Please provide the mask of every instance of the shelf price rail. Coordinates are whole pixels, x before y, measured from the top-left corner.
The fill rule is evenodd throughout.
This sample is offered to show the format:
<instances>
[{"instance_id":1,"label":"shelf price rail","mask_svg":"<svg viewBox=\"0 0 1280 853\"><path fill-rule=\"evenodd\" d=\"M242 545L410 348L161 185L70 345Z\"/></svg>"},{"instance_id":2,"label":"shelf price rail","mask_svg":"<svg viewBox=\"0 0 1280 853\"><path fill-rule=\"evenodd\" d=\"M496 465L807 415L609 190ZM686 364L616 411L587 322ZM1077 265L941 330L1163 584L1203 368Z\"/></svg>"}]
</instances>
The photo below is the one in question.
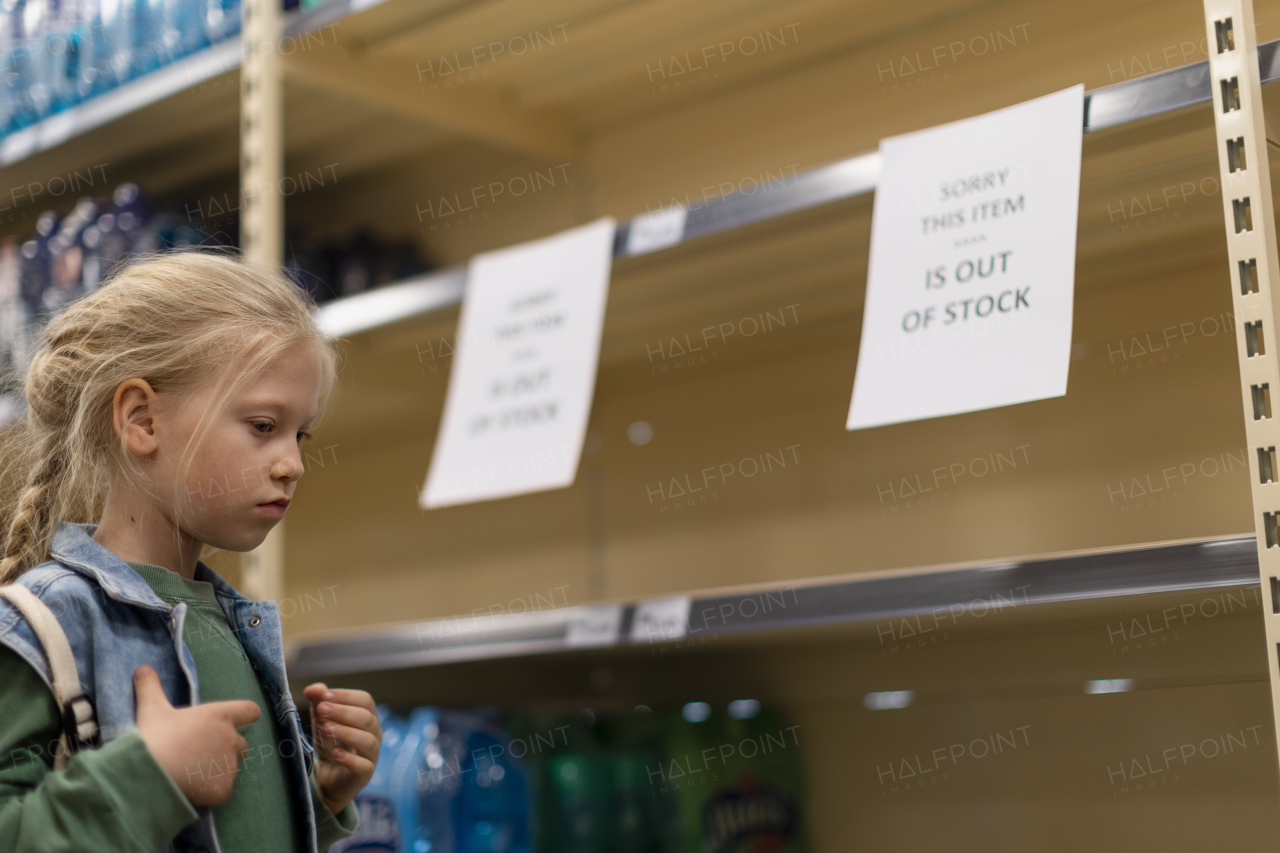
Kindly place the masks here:
<instances>
[{"instance_id":1,"label":"shelf price rail","mask_svg":"<svg viewBox=\"0 0 1280 853\"><path fill-rule=\"evenodd\" d=\"M627 602L417 621L345 633L336 637L303 638L291 643L289 671L297 679L585 649L677 643L713 633L720 635L771 634L804 627L889 621L924 614L936 614L943 620L1018 607L1158 593L1212 590L1245 593L1258 582L1258 561L1253 536L1214 538L1004 561L934 567L873 576L861 575L730 589Z\"/></svg>"}]
</instances>

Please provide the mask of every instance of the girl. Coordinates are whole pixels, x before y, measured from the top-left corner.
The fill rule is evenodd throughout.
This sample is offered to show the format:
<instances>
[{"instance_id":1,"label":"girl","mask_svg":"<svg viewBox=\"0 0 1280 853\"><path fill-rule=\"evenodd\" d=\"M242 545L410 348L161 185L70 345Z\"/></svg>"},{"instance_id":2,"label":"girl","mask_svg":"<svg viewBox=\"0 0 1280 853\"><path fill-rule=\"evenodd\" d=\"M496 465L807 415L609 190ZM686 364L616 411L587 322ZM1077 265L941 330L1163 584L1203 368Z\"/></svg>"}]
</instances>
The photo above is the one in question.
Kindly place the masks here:
<instances>
[{"instance_id":1,"label":"girl","mask_svg":"<svg viewBox=\"0 0 1280 853\"><path fill-rule=\"evenodd\" d=\"M81 707L58 708L42 643L17 609L0 597L0 851L174 851L178 853L314 852L354 832L357 821L352 799L371 777L382 737L373 701L365 691L306 687L319 748L306 738L287 684L278 608L240 595L199 558L206 545L238 552L256 548L282 516L303 471L299 447L337 382L337 344L314 326L311 299L285 279L224 256L195 252L166 255L133 265L50 321L25 376L26 422L8 430L2 457L17 487L0 505L0 583L22 584L50 608L70 641L81 686L97 715L100 737L53 773L59 735L73 726ZM97 525L69 520L99 517Z\"/></svg>"}]
</instances>

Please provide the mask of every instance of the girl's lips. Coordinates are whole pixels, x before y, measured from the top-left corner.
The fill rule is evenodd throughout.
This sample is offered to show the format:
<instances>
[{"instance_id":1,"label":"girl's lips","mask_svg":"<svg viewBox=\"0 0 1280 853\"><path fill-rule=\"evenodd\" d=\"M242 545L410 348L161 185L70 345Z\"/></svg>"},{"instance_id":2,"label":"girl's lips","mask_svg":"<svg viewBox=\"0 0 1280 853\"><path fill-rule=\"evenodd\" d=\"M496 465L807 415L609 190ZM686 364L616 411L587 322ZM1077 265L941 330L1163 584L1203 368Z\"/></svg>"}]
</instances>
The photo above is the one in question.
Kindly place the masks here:
<instances>
[{"instance_id":1,"label":"girl's lips","mask_svg":"<svg viewBox=\"0 0 1280 853\"><path fill-rule=\"evenodd\" d=\"M285 512L285 507L277 503L269 503L267 504L259 504L257 508L269 515L276 518L282 518Z\"/></svg>"}]
</instances>

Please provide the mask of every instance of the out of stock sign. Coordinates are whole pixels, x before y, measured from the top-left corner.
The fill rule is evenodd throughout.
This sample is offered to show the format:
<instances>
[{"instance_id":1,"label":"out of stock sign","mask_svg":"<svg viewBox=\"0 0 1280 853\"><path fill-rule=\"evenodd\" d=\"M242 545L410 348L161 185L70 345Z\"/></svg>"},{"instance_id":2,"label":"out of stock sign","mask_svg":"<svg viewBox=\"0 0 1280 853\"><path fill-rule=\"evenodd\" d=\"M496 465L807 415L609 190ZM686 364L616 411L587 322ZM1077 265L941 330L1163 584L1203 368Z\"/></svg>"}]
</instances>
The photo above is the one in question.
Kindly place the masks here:
<instances>
[{"instance_id":1,"label":"out of stock sign","mask_svg":"<svg viewBox=\"0 0 1280 853\"><path fill-rule=\"evenodd\" d=\"M847 429L857 429L973 411L1065 395L1069 365L1083 116L1083 84L1060 92L980 116L881 141L882 171L876 189L862 334Z\"/></svg>"},{"instance_id":2,"label":"out of stock sign","mask_svg":"<svg viewBox=\"0 0 1280 853\"><path fill-rule=\"evenodd\" d=\"M611 266L616 223L608 217L547 238L475 256L469 266L467 290L459 321L458 350L450 377L441 425L420 504L424 509L513 496L571 485L575 478L592 401Z\"/></svg>"}]
</instances>

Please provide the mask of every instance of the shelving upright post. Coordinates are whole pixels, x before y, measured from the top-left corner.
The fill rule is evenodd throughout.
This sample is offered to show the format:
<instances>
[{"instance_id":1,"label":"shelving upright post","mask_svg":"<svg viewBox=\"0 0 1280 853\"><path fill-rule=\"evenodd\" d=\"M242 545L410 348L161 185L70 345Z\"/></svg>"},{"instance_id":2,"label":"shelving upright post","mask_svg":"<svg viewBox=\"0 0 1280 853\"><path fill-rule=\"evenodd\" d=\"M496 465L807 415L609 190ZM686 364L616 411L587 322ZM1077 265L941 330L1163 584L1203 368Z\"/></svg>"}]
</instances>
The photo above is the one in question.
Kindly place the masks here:
<instances>
[{"instance_id":1,"label":"shelving upright post","mask_svg":"<svg viewBox=\"0 0 1280 853\"><path fill-rule=\"evenodd\" d=\"M1280 389L1280 351L1277 347L1280 319L1273 287L1280 285L1280 277L1255 26L1251 0L1204 0L1215 123L1234 310L1238 326L1236 337L1241 379L1259 567L1264 603L1263 609L1275 731L1280 744L1280 495L1276 450L1280 443L1280 429L1272 398Z\"/></svg>"},{"instance_id":2,"label":"shelving upright post","mask_svg":"<svg viewBox=\"0 0 1280 853\"><path fill-rule=\"evenodd\" d=\"M280 52L281 16L279 0L244 0L242 7L240 93L240 164L241 248L246 261L279 268L283 260L283 197L278 191L283 171L283 90ZM278 599L283 596L285 519L281 519L258 548L244 555L241 568L244 593L255 599Z\"/></svg>"}]
</instances>

